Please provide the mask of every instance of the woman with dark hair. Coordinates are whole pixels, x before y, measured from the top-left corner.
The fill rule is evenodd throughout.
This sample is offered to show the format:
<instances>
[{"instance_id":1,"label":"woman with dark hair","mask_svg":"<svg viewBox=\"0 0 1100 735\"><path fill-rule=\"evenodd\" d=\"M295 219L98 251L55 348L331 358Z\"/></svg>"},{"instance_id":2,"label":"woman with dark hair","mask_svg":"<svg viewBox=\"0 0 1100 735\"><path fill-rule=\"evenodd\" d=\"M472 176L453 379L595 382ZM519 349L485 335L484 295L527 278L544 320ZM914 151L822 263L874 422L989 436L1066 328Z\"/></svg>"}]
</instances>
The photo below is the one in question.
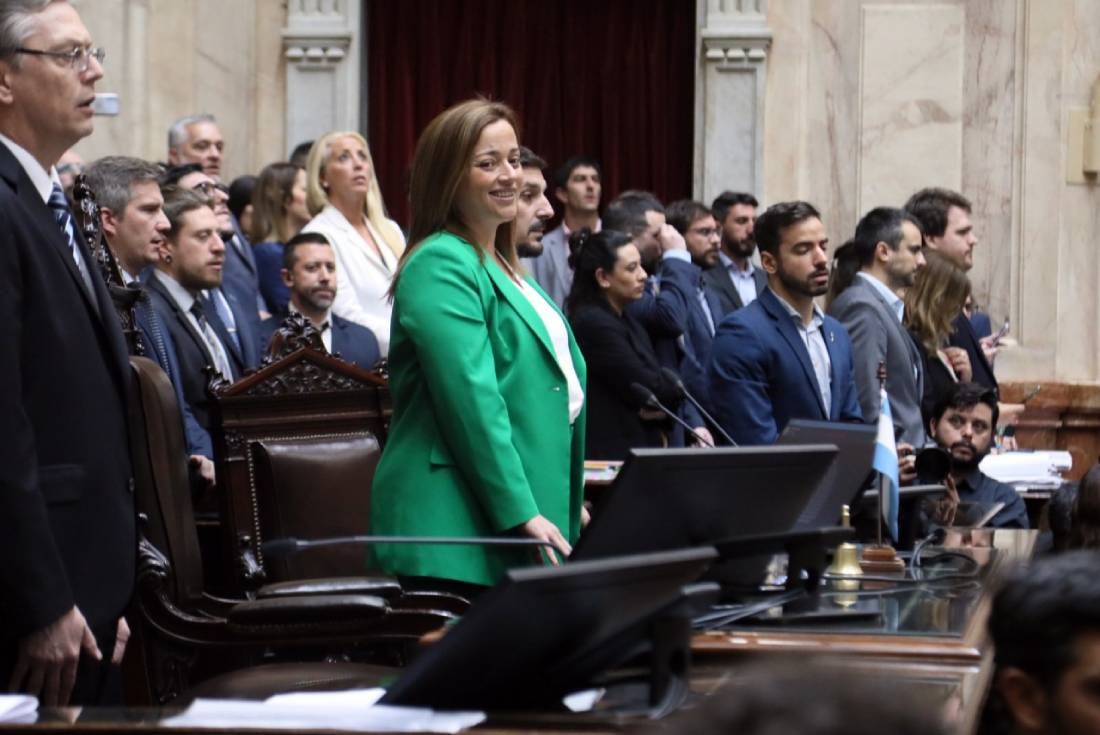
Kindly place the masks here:
<instances>
[{"instance_id":1,"label":"woman with dark hair","mask_svg":"<svg viewBox=\"0 0 1100 735\"><path fill-rule=\"evenodd\" d=\"M257 263L260 291L269 312L280 318L286 315L290 296L289 291L282 278L284 244L300 232L311 217L306 204L306 175L304 170L289 162L271 163L261 171L254 188L252 198L252 221L249 236L253 244L253 252Z\"/></svg>"},{"instance_id":2,"label":"woman with dark hair","mask_svg":"<svg viewBox=\"0 0 1100 735\"><path fill-rule=\"evenodd\" d=\"M588 368L588 421L586 429L586 458L609 460L624 459L630 447L662 446L666 422L662 414L651 416L632 387L636 382L651 391L667 406L674 409L680 401L675 388L662 374L652 343L645 329L626 308L643 295L647 274L642 266L639 252L630 236L612 229L594 233L585 228L571 236L569 262L574 272L572 288L566 300L566 311Z\"/></svg>"},{"instance_id":3,"label":"woman with dark hair","mask_svg":"<svg viewBox=\"0 0 1100 735\"><path fill-rule=\"evenodd\" d=\"M1078 486L1072 519L1069 548L1100 550L1100 464L1096 464L1084 475Z\"/></svg>"},{"instance_id":4,"label":"woman with dark hair","mask_svg":"<svg viewBox=\"0 0 1100 735\"><path fill-rule=\"evenodd\" d=\"M502 104L473 99L444 111L421 133L410 172L411 218L409 240L394 277L389 369L394 411L387 442L374 479L371 500L371 533L389 535L482 537L508 535L545 541L564 556L579 535L583 502L584 362L562 313L518 266L514 229L522 173L514 113ZM478 545L380 544L372 548L381 569L401 576L407 585L432 588L495 584L506 569L536 560L531 550Z\"/></svg>"},{"instance_id":5,"label":"woman with dark hair","mask_svg":"<svg viewBox=\"0 0 1100 735\"><path fill-rule=\"evenodd\" d=\"M922 357L924 369L924 391L921 404L922 416L926 426L932 417L933 408L955 383L971 381L972 373L968 355L962 348L949 346L947 341L953 330L953 321L961 310L971 288L966 272L952 261L933 249L925 253L925 264L917 273L914 284L905 294L904 322Z\"/></svg>"}]
</instances>

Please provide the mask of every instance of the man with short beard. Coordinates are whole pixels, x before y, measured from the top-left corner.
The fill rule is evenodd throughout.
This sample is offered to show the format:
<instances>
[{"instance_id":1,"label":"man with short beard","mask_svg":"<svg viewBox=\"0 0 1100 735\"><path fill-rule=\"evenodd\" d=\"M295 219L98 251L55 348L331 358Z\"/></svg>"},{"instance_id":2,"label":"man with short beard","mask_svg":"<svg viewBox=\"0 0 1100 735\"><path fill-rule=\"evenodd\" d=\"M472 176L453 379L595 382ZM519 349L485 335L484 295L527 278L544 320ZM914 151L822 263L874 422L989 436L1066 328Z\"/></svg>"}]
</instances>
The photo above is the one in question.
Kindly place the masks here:
<instances>
[{"instance_id":1,"label":"man with short beard","mask_svg":"<svg viewBox=\"0 0 1100 735\"><path fill-rule=\"evenodd\" d=\"M791 419L859 422L863 420L855 385L852 348L848 333L838 321L823 314L813 299L826 293L829 278L828 239L818 211L809 203L799 201L774 204L758 219L755 229L768 286L753 303L726 316L718 327L706 372L716 419L737 443L747 445L772 444Z\"/></svg>"},{"instance_id":2,"label":"man with short beard","mask_svg":"<svg viewBox=\"0 0 1100 735\"><path fill-rule=\"evenodd\" d=\"M322 343L327 351L366 370L372 370L381 358L380 349L375 335L366 327L333 314L331 308L337 292L336 258L330 242L323 233L305 232L292 238L284 245L282 278L290 293L288 308L291 314L299 313L320 331ZM264 321L265 332L268 337L278 325L278 318L272 317Z\"/></svg>"},{"instance_id":3,"label":"man with short beard","mask_svg":"<svg viewBox=\"0 0 1100 735\"><path fill-rule=\"evenodd\" d=\"M546 183L543 172L547 165L545 161L525 146L520 146L520 163L522 170L522 181L517 201L517 214L515 232L517 253L521 259L531 259L539 257L543 252L543 237L545 233L546 223L553 215L553 210L546 196ZM532 264L524 262L529 269Z\"/></svg>"},{"instance_id":4,"label":"man with short beard","mask_svg":"<svg viewBox=\"0 0 1100 735\"><path fill-rule=\"evenodd\" d=\"M929 424L929 433L939 446L952 455L948 487L953 486L959 501L987 504L1003 502L1005 506L989 521L993 527L1029 528L1026 506L1013 487L995 480L981 472L978 465L990 451L998 414L996 394L990 389L975 383L956 383L935 406Z\"/></svg>"},{"instance_id":5,"label":"man with short beard","mask_svg":"<svg viewBox=\"0 0 1100 735\"><path fill-rule=\"evenodd\" d=\"M916 447L924 446L926 439L921 410L924 381L921 356L903 324L904 306L902 295L913 284L917 272L924 264L921 232L914 218L902 209L879 207L867 213L858 223L853 241L845 247L847 255L859 268L850 285L829 304L828 313L839 320L850 333L855 357L855 374L862 412L867 423L876 423L880 412L879 364L886 364L885 390L889 398L893 422L902 429L898 439Z\"/></svg>"},{"instance_id":6,"label":"man with short beard","mask_svg":"<svg viewBox=\"0 0 1100 735\"><path fill-rule=\"evenodd\" d=\"M718 293L721 303L723 314L739 309L754 301L767 285L767 277L764 271L754 266L751 257L757 248L754 232L758 202L753 195L742 192L724 191L712 201L711 210L720 227L721 244L718 264L704 272L704 280Z\"/></svg>"}]
</instances>

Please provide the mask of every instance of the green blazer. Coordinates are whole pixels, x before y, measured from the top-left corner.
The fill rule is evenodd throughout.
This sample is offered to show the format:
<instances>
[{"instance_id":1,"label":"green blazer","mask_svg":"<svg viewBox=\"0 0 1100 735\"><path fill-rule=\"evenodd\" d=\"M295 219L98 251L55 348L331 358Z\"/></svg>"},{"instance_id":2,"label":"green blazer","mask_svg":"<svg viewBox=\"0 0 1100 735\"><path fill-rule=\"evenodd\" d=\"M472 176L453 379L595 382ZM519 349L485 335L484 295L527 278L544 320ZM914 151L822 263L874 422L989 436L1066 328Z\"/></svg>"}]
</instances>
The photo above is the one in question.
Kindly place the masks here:
<instances>
[{"instance_id":1,"label":"green blazer","mask_svg":"<svg viewBox=\"0 0 1100 735\"><path fill-rule=\"evenodd\" d=\"M566 380L557 363L546 328L526 298L492 258L480 256L476 248L457 236L443 231L426 239L403 265L394 300L389 357L390 385L394 408L388 439L373 482L370 527L373 534L444 536L497 536L541 513L556 525L571 543L577 539L583 495L584 409L570 427ZM388 545L372 546L375 561L386 573L439 577L486 585L495 583L506 568L534 563L533 550L497 550L479 546ZM585 364L570 330L570 351L581 385L585 385ZM553 305L531 278L526 281Z\"/></svg>"}]
</instances>

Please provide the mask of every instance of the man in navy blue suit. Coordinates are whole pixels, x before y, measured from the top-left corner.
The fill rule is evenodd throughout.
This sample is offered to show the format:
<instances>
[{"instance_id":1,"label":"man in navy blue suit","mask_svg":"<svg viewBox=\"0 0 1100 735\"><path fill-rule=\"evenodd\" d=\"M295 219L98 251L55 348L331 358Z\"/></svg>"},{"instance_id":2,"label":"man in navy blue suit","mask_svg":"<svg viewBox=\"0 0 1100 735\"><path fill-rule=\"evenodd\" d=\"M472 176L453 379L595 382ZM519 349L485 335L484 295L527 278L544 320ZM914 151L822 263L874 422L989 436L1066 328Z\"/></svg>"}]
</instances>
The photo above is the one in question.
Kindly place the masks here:
<instances>
[{"instance_id":1,"label":"man in navy blue suit","mask_svg":"<svg viewBox=\"0 0 1100 735\"><path fill-rule=\"evenodd\" d=\"M282 277L290 292L289 312L300 313L321 331L321 339L327 351L366 370L372 370L380 360L381 354L376 337L369 329L331 313L331 307L336 294L337 284L335 255L327 238L322 233L309 232L296 235L285 244ZM278 318L272 317L263 322L265 334L263 349L278 324Z\"/></svg>"},{"instance_id":2,"label":"man in navy blue suit","mask_svg":"<svg viewBox=\"0 0 1100 735\"><path fill-rule=\"evenodd\" d=\"M763 268L768 276L768 286L753 303L727 316L718 326L707 373L716 419L740 445L772 444L791 418L854 422L863 421L854 378L852 347L848 334L840 323L824 314L813 299L826 293L829 278L828 239L818 211L809 203L799 201L774 204L756 222L755 231Z\"/></svg>"}]
</instances>

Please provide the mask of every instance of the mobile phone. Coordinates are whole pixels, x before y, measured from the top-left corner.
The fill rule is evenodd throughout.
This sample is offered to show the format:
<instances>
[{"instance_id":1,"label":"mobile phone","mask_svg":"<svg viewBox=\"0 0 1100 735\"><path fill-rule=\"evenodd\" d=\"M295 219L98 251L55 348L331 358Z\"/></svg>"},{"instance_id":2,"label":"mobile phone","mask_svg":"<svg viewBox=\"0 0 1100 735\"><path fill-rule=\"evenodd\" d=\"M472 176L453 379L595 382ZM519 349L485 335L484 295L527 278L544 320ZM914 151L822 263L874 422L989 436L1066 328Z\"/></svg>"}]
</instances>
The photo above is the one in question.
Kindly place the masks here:
<instances>
[{"instance_id":1,"label":"mobile phone","mask_svg":"<svg viewBox=\"0 0 1100 735\"><path fill-rule=\"evenodd\" d=\"M101 116L118 116L120 112L119 96L115 93L97 93L93 101L92 106L93 114Z\"/></svg>"},{"instance_id":2,"label":"mobile phone","mask_svg":"<svg viewBox=\"0 0 1100 735\"><path fill-rule=\"evenodd\" d=\"M993 335L993 342L996 346L1005 336L1007 336L1010 330L1010 322L1007 317L1001 327L996 334Z\"/></svg>"}]
</instances>

